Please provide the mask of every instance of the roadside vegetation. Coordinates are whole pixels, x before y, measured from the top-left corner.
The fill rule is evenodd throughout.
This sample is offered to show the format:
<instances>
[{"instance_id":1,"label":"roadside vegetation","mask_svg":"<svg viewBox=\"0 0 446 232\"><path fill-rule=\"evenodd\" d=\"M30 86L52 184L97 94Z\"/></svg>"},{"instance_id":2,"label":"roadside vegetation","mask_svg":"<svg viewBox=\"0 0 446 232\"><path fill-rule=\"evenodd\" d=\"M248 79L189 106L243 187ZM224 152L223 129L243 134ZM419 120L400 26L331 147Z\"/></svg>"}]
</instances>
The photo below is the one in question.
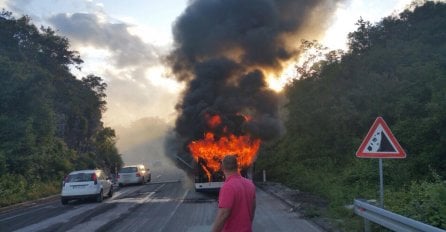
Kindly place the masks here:
<instances>
[{"instance_id":1,"label":"roadside vegetation","mask_svg":"<svg viewBox=\"0 0 446 232\"><path fill-rule=\"evenodd\" d=\"M407 153L407 158L384 160L384 206L389 210L446 230L446 25L446 2L425 2L395 16L390 16L375 24L359 19L357 30L349 34L349 50L325 52L316 42L304 41L301 49L313 49L324 55L321 61L314 57L298 69L301 77L289 84L285 91L289 102L284 106L287 112L286 125L287 132L282 138L263 147L258 158L256 170L267 170L268 179L284 183L291 187L317 194L329 200L329 216L337 220L339 227L346 231L361 231L361 220L344 206L353 204L353 198L379 199L378 159L357 159L354 154L377 116L383 117Z\"/></svg>"},{"instance_id":2,"label":"roadside vegetation","mask_svg":"<svg viewBox=\"0 0 446 232\"><path fill-rule=\"evenodd\" d=\"M78 80L70 73L70 68L80 68L82 61L77 52L70 50L68 39L57 35L51 28L38 28L31 23L29 17L13 18L10 12L2 11L0 15L0 152L0 207L32 199L59 192L62 179L70 171L75 169L100 168L110 171L122 165L122 159L115 146L115 133L113 129L103 126L101 119L106 107L105 95L106 85L101 78L92 74Z\"/></svg>"}]
</instances>

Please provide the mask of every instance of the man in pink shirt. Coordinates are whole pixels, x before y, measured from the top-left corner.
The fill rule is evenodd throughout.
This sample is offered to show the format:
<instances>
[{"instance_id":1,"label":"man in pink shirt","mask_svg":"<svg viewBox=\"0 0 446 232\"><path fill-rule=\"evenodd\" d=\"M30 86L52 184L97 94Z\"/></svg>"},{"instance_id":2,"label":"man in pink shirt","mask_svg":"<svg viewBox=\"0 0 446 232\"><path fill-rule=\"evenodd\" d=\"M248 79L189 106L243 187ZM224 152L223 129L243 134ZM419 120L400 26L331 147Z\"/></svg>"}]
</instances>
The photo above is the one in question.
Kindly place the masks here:
<instances>
[{"instance_id":1,"label":"man in pink shirt","mask_svg":"<svg viewBox=\"0 0 446 232\"><path fill-rule=\"evenodd\" d=\"M237 159L235 155L228 155L223 158L222 163L222 169L225 175L226 179L220 190L218 207L219 207L215 221L212 230L214 232L218 232L222 231L227 232L252 232L252 222L254 218L256 205L255 200L255 187L251 180L246 179L239 174L238 171Z\"/></svg>"}]
</instances>

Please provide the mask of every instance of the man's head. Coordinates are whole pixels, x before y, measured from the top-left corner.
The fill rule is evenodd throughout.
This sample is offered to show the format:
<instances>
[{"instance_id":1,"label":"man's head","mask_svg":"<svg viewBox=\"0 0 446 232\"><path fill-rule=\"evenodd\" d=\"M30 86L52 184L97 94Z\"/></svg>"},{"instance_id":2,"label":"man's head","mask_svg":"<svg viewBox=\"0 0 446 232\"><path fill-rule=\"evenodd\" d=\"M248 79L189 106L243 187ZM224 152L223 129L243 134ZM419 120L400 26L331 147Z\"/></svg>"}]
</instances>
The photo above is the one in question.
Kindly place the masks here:
<instances>
[{"instance_id":1,"label":"man's head","mask_svg":"<svg viewBox=\"0 0 446 232\"><path fill-rule=\"evenodd\" d=\"M228 155L224 157L222 161L222 169L226 176L227 173L232 173L237 172L238 169L237 158L235 155Z\"/></svg>"}]
</instances>

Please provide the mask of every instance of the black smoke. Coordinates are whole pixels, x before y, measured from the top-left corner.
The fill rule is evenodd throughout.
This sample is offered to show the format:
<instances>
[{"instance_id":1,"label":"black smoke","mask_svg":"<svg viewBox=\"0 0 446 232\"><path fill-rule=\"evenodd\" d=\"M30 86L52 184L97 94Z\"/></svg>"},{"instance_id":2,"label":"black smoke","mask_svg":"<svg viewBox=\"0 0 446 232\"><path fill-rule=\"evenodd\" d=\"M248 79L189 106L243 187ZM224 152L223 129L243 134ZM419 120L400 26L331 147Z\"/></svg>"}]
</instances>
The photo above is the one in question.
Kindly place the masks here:
<instances>
[{"instance_id":1,"label":"black smoke","mask_svg":"<svg viewBox=\"0 0 446 232\"><path fill-rule=\"evenodd\" d=\"M333 12L337 1L305 0L193 0L182 15L176 21L173 28L175 47L167 59L177 79L188 83L183 98L177 105L178 116L175 129L181 140L187 142L203 138L204 132L209 129L206 120L207 115L219 114L222 118L222 126L228 129L213 128L218 136L228 132L238 135L250 134L252 137L264 140L270 140L282 134L284 130L279 115L279 94L268 88L265 75L269 73L276 73L282 69L285 62L298 55L298 41L319 36L325 29L326 23ZM253 120L245 121L242 115L251 115Z\"/></svg>"}]
</instances>

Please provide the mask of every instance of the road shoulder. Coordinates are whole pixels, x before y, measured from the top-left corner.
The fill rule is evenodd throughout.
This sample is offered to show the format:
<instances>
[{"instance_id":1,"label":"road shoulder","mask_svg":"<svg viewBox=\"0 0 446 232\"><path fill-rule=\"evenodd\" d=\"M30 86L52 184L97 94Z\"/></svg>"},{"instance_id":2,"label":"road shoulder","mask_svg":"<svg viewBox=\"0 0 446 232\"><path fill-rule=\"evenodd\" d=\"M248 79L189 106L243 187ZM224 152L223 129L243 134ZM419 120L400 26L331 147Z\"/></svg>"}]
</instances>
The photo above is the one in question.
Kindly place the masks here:
<instances>
[{"instance_id":1,"label":"road shoulder","mask_svg":"<svg viewBox=\"0 0 446 232\"><path fill-rule=\"evenodd\" d=\"M341 231L335 225L332 219L325 217L328 207L328 201L320 197L316 196L312 194L289 188L282 184L274 182L260 182L256 183L257 187L279 199L290 207L290 211L296 212L303 218L307 219L321 228L326 231Z\"/></svg>"},{"instance_id":2,"label":"road shoulder","mask_svg":"<svg viewBox=\"0 0 446 232\"><path fill-rule=\"evenodd\" d=\"M23 202L7 206L3 207L0 207L0 214L6 213L17 209L21 209L25 208L30 207L44 203L54 201L60 198L60 194L56 194L50 196L34 200L28 201Z\"/></svg>"}]
</instances>

